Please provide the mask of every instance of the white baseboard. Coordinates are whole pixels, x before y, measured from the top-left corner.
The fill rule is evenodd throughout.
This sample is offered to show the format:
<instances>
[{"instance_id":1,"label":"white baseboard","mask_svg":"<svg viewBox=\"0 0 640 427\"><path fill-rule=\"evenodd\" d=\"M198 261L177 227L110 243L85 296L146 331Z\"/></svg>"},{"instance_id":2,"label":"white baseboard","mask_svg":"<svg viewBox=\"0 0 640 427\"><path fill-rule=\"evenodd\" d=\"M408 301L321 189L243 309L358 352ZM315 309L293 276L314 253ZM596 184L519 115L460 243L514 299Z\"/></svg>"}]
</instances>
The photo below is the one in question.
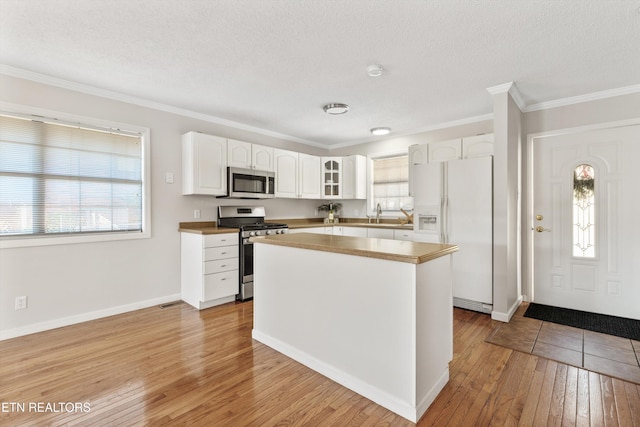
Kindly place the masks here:
<instances>
[{"instance_id":1,"label":"white baseboard","mask_svg":"<svg viewBox=\"0 0 640 427\"><path fill-rule=\"evenodd\" d=\"M366 382L313 357L306 353L260 331L252 329L252 338L323 375L341 385L401 416L414 423L421 417L447 383L449 379L448 365L437 382L420 402L417 407L394 396Z\"/></svg>"},{"instance_id":2,"label":"white baseboard","mask_svg":"<svg viewBox=\"0 0 640 427\"><path fill-rule=\"evenodd\" d=\"M521 294L516 301L509 309L507 313L494 311L491 312L491 318L498 321L505 322L509 322L511 318L522 302L523 298Z\"/></svg>"},{"instance_id":3,"label":"white baseboard","mask_svg":"<svg viewBox=\"0 0 640 427\"><path fill-rule=\"evenodd\" d=\"M181 293L170 295L114 307L57 319L33 324L8 330L0 331L0 341L40 332L66 326L132 311L179 300L181 300Z\"/></svg>"}]
</instances>

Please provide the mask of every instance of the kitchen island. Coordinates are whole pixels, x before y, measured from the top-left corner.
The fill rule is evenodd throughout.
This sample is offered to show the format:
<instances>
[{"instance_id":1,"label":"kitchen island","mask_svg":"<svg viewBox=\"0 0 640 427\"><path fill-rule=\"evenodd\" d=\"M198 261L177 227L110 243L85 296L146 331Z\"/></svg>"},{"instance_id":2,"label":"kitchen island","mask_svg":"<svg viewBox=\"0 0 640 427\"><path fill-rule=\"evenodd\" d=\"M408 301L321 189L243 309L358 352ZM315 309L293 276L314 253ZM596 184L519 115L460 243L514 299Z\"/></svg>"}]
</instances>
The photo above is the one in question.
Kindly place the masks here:
<instances>
[{"instance_id":1,"label":"kitchen island","mask_svg":"<svg viewBox=\"0 0 640 427\"><path fill-rule=\"evenodd\" d=\"M253 338L284 354L415 423L449 380L448 364L453 356L453 322L451 268L451 256L458 248L454 245L431 244L381 239L299 233L254 238L254 319Z\"/></svg>"}]
</instances>

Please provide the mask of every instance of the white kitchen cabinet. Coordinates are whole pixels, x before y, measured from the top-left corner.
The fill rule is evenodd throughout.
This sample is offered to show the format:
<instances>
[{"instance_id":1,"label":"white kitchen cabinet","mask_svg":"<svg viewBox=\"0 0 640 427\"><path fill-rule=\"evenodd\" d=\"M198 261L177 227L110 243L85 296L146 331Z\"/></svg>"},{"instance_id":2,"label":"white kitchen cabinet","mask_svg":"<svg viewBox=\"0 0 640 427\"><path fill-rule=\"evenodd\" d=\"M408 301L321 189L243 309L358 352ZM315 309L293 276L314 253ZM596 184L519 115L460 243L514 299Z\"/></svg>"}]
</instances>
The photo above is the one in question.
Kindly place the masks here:
<instances>
[{"instance_id":1,"label":"white kitchen cabinet","mask_svg":"<svg viewBox=\"0 0 640 427\"><path fill-rule=\"evenodd\" d=\"M354 155L350 156L342 157L342 199L366 199L367 195L366 189L367 175L367 160L365 156L359 155Z\"/></svg>"},{"instance_id":2,"label":"white kitchen cabinet","mask_svg":"<svg viewBox=\"0 0 640 427\"><path fill-rule=\"evenodd\" d=\"M462 157L462 139L459 138L449 140L433 142L428 144L428 150L429 152L428 157L429 163L461 159Z\"/></svg>"},{"instance_id":3,"label":"white kitchen cabinet","mask_svg":"<svg viewBox=\"0 0 640 427\"><path fill-rule=\"evenodd\" d=\"M325 229L328 227L320 226L318 227L294 228L290 228L288 232L291 233L308 233L323 234L327 233Z\"/></svg>"},{"instance_id":4,"label":"white kitchen cabinet","mask_svg":"<svg viewBox=\"0 0 640 427\"><path fill-rule=\"evenodd\" d=\"M320 199L320 157L279 149L274 149L274 161L276 177L275 180L275 198L295 198L316 199Z\"/></svg>"},{"instance_id":5,"label":"white kitchen cabinet","mask_svg":"<svg viewBox=\"0 0 640 427\"><path fill-rule=\"evenodd\" d=\"M291 151L279 149L275 148L274 151L274 170L276 175L275 182L275 198L298 198L298 153Z\"/></svg>"},{"instance_id":6,"label":"white kitchen cabinet","mask_svg":"<svg viewBox=\"0 0 640 427\"><path fill-rule=\"evenodd\" d=\"M415 235L414 231L412 230L405 230L395 229L393 230L394 240L413 241L414 241Z\"/></svg>"},{"instance_id":7,"label":"white kitchen cabinet","mask_svg":"<svg viewBox=\"0 0 640 427\"><path fill-rule=\"evenodd\" d=\"M195 132L188 132L182 136L182 195L225 195L227 191L227 139L219 137Z\"/></svg>"},{"instance_id":8,"label":"white kitchen cabinet","mask_svg":"<svg viewBox=\"0 0 640 427\"><path fill-rule=\"evenodd\" d=\"M409 146L408 151L409 171L409 195L413 197L414 175L414 166L417 165L424 164L428 162L428 144L418 144Z\"/></svg>"},{"instance_id":9,"label":"white kitchen cabinet","mask_svg":"<svg viewBox=\"0 0 640 427\"><path fill-rule=\"evenodd\" d=\"M374 228L367 228L367 237L372 238L394 239L394 230L392 229Z\"/></svg>"},{"instance_id":10,"label":"white kitchen cabinet","mask_svg":"<svg viewBox=\"0 0 640 427\"><path fill-rule=\"evenodd\" d=\"M494 155L494 134L486 134L480 135L462 138L462 154L463 158L469 158Z\"/></svg>"},{"instance_id":11,"label":"white kitchen cabinet","mask_svg":"<svg viewBox=\"0 0 640 427\"><path fill-rule=\"evenodd\" d=\"M304 199L319 199L321 190L320 175L321 161L320 157L301 153L298 153L298 197Z\"/></svg>"},{"instance_id":12,"label":"white kitchen cabinet","mask_svg":"<svg viewBox=\"0 0 640 427\"><path fill-rule=\"evenodd\" d=\"M273 171L273 162L274 148L232 139L227 139L227 161L229 167L234 167L267 171Z\"/></svg>"},{"instance_id":13,"label":"white kitchen cabinet","mask_svg":"<svg viewBox=\"0 0 640 427\"><path fill-rule=\"evenodd\" d=\"M239 290L239 246L238 233L230 233L206 235L184 232L181 235L181 295L183 300L198 309L202 309L233 301Z\"/></svg>"},{"instance_id":14,"label":"white kitchen cabinet","mask_svg":"<svg viewBox=\"0 0 640 427\"><path fill-rule=\"evenodd\" d=\"M342 198L342 157L322 157L322 172L321 176L322 186L322 199L337 199Z\"/></svg>"},{"instance_id":15,"label":"white kitchen cabinet","mask_svg":"<svg viewBox=\"0 0 640 427\"><path fill-rule=\"evenodd\" d=\"M342 235L344 236L361 237L367 237L367 228L363 227L356 227L342 226Z\"/></svg>"}]
</instances>

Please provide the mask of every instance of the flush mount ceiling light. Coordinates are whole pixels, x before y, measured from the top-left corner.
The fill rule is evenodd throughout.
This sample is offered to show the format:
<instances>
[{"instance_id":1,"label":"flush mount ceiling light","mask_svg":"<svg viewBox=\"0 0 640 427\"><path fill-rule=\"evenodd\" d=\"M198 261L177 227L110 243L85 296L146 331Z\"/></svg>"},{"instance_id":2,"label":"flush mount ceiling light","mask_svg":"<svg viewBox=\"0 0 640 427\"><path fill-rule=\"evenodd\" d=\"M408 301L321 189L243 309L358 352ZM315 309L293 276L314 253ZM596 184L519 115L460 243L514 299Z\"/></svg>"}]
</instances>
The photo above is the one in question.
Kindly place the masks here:
<instances>
[{"instance_id":1,"label":"flush mount ceiling light","mask_svg":"<svg viewBox=\"0 0 640 427\"><path fill-rule=\"evenodd\" d=\"M344 114L348 112L350 107L346 104L338 103L330 103L332 104L328 104L323 107L324 112L331 115L340 115Z\"/></svg>"},{"instance_id":2,"label":"flush mount ceiling light","mask_svg":"<svg viewBox=\"0 0 640 427\"><path fill-rule=\"evenodd\" d=\"M377 128L373 128L370 130L373 135L380 136L389 134L391 130L389 127L375 127Z\"/></svg>"},{"instance_id":3,"label":"flush mount ceiling light","mask_svg":"<svg viewBox=\"0 0 640 427\"><path fill-rule=\"evenodd\" d=\"M378 77L382 75L384 69L382 65L376 64L374 64L367 67L367 74L371 77Z\"/></svg>"}]
</instances>

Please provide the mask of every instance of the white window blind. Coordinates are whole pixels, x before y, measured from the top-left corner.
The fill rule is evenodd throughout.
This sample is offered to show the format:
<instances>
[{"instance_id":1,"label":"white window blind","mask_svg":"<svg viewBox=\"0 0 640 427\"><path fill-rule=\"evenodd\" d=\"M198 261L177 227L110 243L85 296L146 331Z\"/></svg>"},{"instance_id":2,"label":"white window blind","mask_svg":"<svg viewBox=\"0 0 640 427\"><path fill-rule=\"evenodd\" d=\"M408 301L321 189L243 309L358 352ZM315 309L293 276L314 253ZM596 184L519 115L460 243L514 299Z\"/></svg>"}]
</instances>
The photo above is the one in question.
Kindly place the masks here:
<instances>
[{"instance_id":1,"label":"white window blind","mask_svg":"<svg viewBox=\"0 0 640 427\"><path fill-rule=\"evenodd\" d=\"M0 115L0 237L39 236L104 232L141 232L143 222L143 184L142 135L99 130L77 125L68 125L46 120L41 121L27 118Z\"/></svg>"},{"instance_id":2,"label":"white window blind","mask_svg":"<svg viewBox=\"0 0 640 427\"><path fill-rule=\"evenodd\" d=\"M372 207L374 211L378 203L384 211L399 211L400 208L407 209L412 208L413 200L409 195L408 176L408 155L397 156L373 159L373 201Z\"/></svg>"}]
</instances>

